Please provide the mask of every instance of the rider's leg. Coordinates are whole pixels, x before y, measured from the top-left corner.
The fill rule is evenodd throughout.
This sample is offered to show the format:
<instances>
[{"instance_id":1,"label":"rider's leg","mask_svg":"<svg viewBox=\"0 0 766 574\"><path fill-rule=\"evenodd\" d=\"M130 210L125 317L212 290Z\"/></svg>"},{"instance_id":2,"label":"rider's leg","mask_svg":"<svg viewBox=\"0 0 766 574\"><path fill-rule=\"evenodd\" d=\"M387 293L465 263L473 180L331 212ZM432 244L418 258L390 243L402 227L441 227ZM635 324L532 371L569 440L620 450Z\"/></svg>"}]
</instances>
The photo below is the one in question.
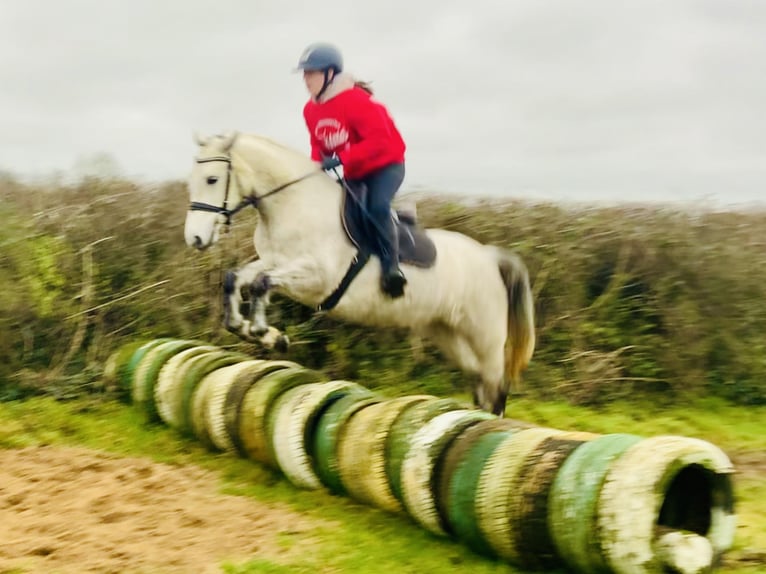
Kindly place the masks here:
<instances>
[{"instance_id":1,"label":"rider's leg","mask_svg":"<svg viewBox=\"0 0 766 574\"><path fill-rule=\"evenodd\" d=\"M373 221L373 226L380 246L379 253L381 258L382 272L382 285L384 290L393 297L398 297L402 295L406 280L398 265L398 239L395 225L391 215L391 203L403 180L405 171L404 164L392 164L381 169L364 179L367 186L366 208Z\"/></svg>"}]
</instances>

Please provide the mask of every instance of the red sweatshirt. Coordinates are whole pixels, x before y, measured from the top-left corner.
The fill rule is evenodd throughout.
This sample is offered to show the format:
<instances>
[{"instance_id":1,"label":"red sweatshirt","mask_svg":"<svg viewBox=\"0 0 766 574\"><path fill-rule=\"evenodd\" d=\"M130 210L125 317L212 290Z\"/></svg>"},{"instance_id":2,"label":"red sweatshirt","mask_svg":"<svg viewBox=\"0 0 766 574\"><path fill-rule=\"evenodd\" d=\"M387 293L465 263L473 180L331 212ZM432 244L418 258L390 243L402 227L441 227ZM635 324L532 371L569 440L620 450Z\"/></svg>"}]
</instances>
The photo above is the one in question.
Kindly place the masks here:
<instances>
[{"instance_id":1,"label":"red sweatshirt","mask_svg":"<svg viewBox=\"0 0 766 574\"><path fill-rule=\"evenodd\" d=\"M365 90L354 86L353 79L344 73L335 78L319 101L311 100L304 106L303 114L310 135L312 160L320 161L322 156L337 154L344 167L344 176L349 179L361 179L373 172L390 164L403 162L406 146L399 132L385 107L374 99Z\"/></svg>"}]
</instances>

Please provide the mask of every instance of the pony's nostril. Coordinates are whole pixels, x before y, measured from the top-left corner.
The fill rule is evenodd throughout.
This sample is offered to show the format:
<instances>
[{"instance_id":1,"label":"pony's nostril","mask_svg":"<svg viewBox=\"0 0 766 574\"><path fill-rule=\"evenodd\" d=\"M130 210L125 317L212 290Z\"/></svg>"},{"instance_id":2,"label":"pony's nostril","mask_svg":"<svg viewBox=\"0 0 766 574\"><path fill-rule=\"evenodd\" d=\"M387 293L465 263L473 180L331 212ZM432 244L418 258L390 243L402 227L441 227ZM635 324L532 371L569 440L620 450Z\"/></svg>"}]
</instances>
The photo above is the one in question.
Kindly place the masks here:
<instances>
[{"instance_id":1,"label":"pony's nostril","mask_svg":"<svg viewBox=\"0 0 766 574\"><path fill-rule=\"evenodd\" d=\"M195 236L194 241L194 247L199 249L200 248L202 247L203 243L200 237L199 236Z\"/></svg>"}]
</instances>

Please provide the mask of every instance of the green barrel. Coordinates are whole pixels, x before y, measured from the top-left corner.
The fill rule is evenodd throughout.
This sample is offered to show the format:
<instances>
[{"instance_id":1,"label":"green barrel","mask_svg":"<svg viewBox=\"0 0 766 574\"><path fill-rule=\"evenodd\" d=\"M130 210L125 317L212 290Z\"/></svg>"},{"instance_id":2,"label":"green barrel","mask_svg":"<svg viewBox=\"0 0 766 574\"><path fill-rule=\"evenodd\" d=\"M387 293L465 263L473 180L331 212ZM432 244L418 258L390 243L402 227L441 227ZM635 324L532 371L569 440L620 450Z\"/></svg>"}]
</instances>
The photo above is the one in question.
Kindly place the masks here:
<instances>
[{"instance_id":1,"label":"green barrel","mask_svg":"<svg viewBox=\"0 0 766 574\"><path fill-rule=\"evenodd\" d=\"M120 398L124 399L123 389L122 385L123 373L136 350L147 342L143 340L138 341L131 341L123 344L111 353L105 362L101 380L101 388L107 392L116 392Z\"/></svg>"},{"instance_id":2,"label":"green barrel","mask_svg":"<svg viewBox=\"0 0 766 574\"><path fill-rule=\"evenodd\" d=\"M251 365L237 375L226 396L224 404L224 421L226 432L235 450L243 457L247 456L239 435L240 420L244 398L249 389L263 377L273 372L286 368L300 368L300 365L291 361L273 360L267 360L257 364Z\"/></svg>"},{"instance_id":3,"label":"green barrel","mask_svg":"<svg viewBox=\"0 0 766 574\"><path fill-rule=\"evenodd\" d=\"M731 477L734 468L726 454L713 444L699 439L676 436L655 436L638 442L624 452L608 469L597 504L597 530L603 555L609 568L616 573L650 573L668 571L707 572L717 563L722 553L733 545L735 522ZM688 542L692 544L692 553L683 548Z\"/></svg>"},{"instance_id":4,"label":"green barrel","mask_svg":"<svg viewBox=\"0 0 766 574\"><path fill-rule=\"evenodd\" d=\"M563 434L559 429L542 428L519 429L499 444L482 468L476 490L476 516L482 533L495 555L514 563L519 563L519 553L516 543L516 532L519 527L517 514L520 503L520 488L521 478L526 460L540 445L550 437Z\"/></svg>"},{"instance_id":5,"label":"green barrel","mask_svg":"<svg viewBox=\"0 0 766 574\"><path fill-rule=\"evenodd\" d=\"M548 527L559 555L571 567L582 572L605 573L609 570L603 559L596 531L596 517L598 498L606 475L614 460L643 438L629 434L608 434L581 445L567 458L555 477L551 491L549 504Z\"/></svg>"},{"instance_id":6,"label":"green barrel","mask_svg":"<svg viewBox=\"0 0 766 574\"><path fill-rule=\"evenodd\" d=\"M334 494L347 494L342 482L338 460L338 446L347 429L348 421L362 410L382 401L383 399L374 395L371 391L367 390L349 394L333 404L323 413L319 416L314 434L313 447L313 458L315 466L315 472L323 484Z\"/></svg>"},{"instance_id":7,"label":"green barrel","mask_svg":"<svg viewBox=\"0 0 766 574\"><path fill-rule=\"evenodd\" d=\"M194 358L210 352L222 353L222 348L212 345L198 345L178 352L165 363L160 370L157 383L154 389L154 400L160 419L172 428L178 428L180 424L183 382L186 371L193 363Z\"/></svg>"},{"instance_id":8,"label":"green barrel","mask_svg":"<svg viewBox=\"0 0 766 574\"><path fill-rule=\"evenodd\" d=\"M158 381L159 373L164 364L179 352L192 347L202 345L199 341L185 340L171 340L157 346L148 352L135 373L134 394L134 403L143 408L149 421L154 422L160 421L155 400L155 387Z\"/></svg>"},{"instance_id":9,"label":"green barrel","mask_svg":"<svg viewBox=\"0 0 766 574\"><path fill-rule=\"evenodd\" d=\"M514 431L497 424L501 419L481 422L459 435L447 453L436 498L439 512L446 531L478 553L485 555L492 555L492 551L479 526L476 511L476 492L482 469L497 447Z\"/></svg>"},{"instance_id":10,"label":"green barrel","mask_svg":"<svg viewBox=\"0 0 766 574\"><path fill-rule=\"evenodd\" d=\"M544 440L527 458L521 471L518 484L519 491L518 496L519 506L515 514L518 526L515 530L516 539L515 544L519 554L519 564L525 568L537 570L550 569L561 566L562 560L556 550L548 528L549 497L556 474L569 455L593 436L580 433L564 433Z\"/></svg>"},{"instance_id":11,"label":"green barrel","mask_svg":"<svg viewBox=\"0 0 766 574\"><path fill-rule=\"evenodd\" d=\"M321 488L322 484L314 469L312 457L312 448L318 415L329 405L350 393L363 389L360 385L347 381L336 380L327 382L302 385L288 390L279 397L272 408L267 421L267 437L270 441L279 468L294 485L302 488L317 489Z\"/></svg>"},{"instance_id":12,"label":"green barrel","mask_svg":"<svg viewBox=\"0 0 766 574\"><path fill-rule=\"evenodd\" d=\"M274 403L281 394L296 386L325 381L326 377L319 372L302 367L290 367L275 371L262 377L257 384L251 386L245 394L242 404L240 416L239 438L248 458L278 469L275 457L268 438L267 429L267 422L270 410Z\"/></svg>"},{"instance_id":13,"label":"green barrel","mask_svg":"<svg viewBox=\"0 0 766 574\"><path fill-rule=\"evenodd\" d=\"M189 436L194 436L193 418L195 414L193 410L194 396L200 384L207 375L215 370L247 359L246 355L224 351L207 353L196 357L190 361L189 367L184 374L180 395L181 399L179 411L180 416L178 428L180 432Z\"/></svg>"},{"instance_id":14,"label":"green barrel","mask_svg":"<svg viewBox=\"0 0 766 574\"><path fill-rule=\"evenodd\" d=\"M231 388L241 373L250 371L266 362L259 359L251 359L227 366L217 370L209 375L215 379L211 384L204 408L205 435L208 441L205 446L225 452L231 452L235 450L234 444L230 438L225 423L225 402Z\"/></svg>"},{"instance_id":15,"label":"green barrel","mask_svg":"<svg viewBox=\"0 0 766 574\"><path fill-rule=\"evenodd\" d=\"M121 372L120 383L121 397L129 403L132 398L135 371L147 353L155 347L165 342L173 340L169 338L162 338L149 341L140 346L133 352L124 368Z\"/></svg>"},{"instance_id":16,"label":"green barrel","mask_svg":"<svg viewBox=\"0 0 766 574\"><path fill-rule=\"evenodd\" d=\"M426 395L411 395L384 400L363 410L349 421L347 430L338 445L338 461L342 483L349 495L358 501L392 512L400 512L402 508L401 503L393 496L386 471L386 444L392 425L401 412L412 405L430 398Z\"/></svg>"},{"instance_id":17,"label":"green barrel","mask_svg":"<svg viewBox=\"0 0 766 574\"><path fill-rule=\"evenodd\" d=\"M439 483L444 457L452 442L466 429L485 420L497 419L497 417L483 411L464 409L446 412L435 417L418 430L412 438L411 445L402 464L401 474L403 503L408 514L417 522L429 531L443 536L447 534L446 527L438 510L436 490Z\"/></svg>"},{"instance_id":18,"label":"green barrel","mask_svg":"<svg viewBox=\"0 0 766 574\"><path fill-rule=\"evenodd\" d=\"M402 501L401 476L401 467L409 447L413 435L424 425L433 418L443 413L455 410L464 409L465 405L454 399L442 399L433 397L408 407L399 415L392 425L386 445L386 472L393 496L398 500Z\"/></svg>"}]
</instances>

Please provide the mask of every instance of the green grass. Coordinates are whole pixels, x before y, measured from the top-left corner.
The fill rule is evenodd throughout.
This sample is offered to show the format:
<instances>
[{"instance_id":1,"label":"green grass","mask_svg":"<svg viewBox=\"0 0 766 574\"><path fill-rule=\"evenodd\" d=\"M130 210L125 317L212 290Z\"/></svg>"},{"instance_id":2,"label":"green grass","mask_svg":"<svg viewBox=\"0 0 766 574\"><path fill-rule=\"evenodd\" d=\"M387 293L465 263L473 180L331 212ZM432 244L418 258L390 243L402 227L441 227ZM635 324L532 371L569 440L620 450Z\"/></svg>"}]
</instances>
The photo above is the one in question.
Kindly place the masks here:
<instances>
[{"instance_id":1,"label":"green grass","mask_svg":"<svg viewBox=\"0 0 766 574\"><path fill-rule=\"evenodd\" d=\"M313 567L308 565L304 566L294 564L287 566L264 560L253 560L241 565L225 564L223 569L226 574L247 574L251 573L270 574L313 574L317 570Z\"/></svg>"},{"instance_id":2,"label":"green grass","mask_svg":"<svg viewBox=\"0 0 766 574\"><path fill-rule=\"evenodd\" d=\"M325 525L308 534L316 543L312 551L284 563L255 559L244 563L224 564L224 571L231 574L320 572L415 573L432 572L521 573L509 565L479 557L460 544L433 536L402 515L392 515L322 491L306 491L295 488L279 474L247 460L205 451L201 445L182 438L164 426L147 424L140 412L115 402L98 399L58 402L51 398L38 398L27 401L0 403L0 448L15 448L45 444L76 445L128 456L145 456L159 462L181 465L194 464L219 473L222 492L251 497L260 501L284 504ZM705 401L695 405L658 410L651 405L613 404L599 410L568 405L522 399L509 401L509 416L557 428L600 432L628 432L646 436L669 433L700 437L715 443L736 459L738 453L766 453L766 408L733 407L719 401ZM746 561L766 550L766 478L748 470L736 482L739 527L735 547L729 554L723 572L743 574L764 571L760 564ZM288 549L304 539L305 533L286 535L279 541Z\"/></svg>"}]
</instances>

